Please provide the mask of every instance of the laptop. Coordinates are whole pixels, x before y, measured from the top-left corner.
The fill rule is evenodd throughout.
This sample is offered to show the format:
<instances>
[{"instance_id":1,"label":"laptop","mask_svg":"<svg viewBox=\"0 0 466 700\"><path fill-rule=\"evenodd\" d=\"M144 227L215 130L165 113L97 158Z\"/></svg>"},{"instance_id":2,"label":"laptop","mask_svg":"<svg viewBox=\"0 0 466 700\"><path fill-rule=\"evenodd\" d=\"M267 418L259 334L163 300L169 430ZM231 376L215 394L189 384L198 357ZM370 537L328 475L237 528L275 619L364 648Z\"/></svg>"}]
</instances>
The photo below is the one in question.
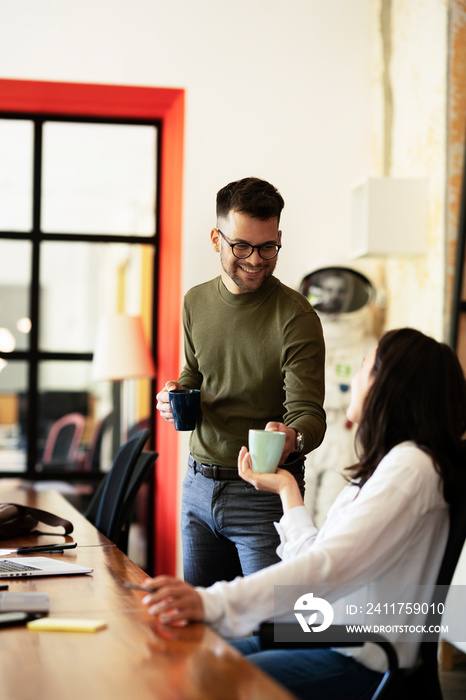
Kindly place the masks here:
<instances>
[{"instance_id":1,"label":"laptop","mask_svg":"<svg viewBox=\"0 0 466 700\"><path fill-rule=\"evenodd\" d=\"M22 557L16 558L0 559L0 579L18 577L43 576L58 576L78 574L86 574L91 573L94 569L75 564L69 563L46 557Z\"/></svg>"}]
</instances>

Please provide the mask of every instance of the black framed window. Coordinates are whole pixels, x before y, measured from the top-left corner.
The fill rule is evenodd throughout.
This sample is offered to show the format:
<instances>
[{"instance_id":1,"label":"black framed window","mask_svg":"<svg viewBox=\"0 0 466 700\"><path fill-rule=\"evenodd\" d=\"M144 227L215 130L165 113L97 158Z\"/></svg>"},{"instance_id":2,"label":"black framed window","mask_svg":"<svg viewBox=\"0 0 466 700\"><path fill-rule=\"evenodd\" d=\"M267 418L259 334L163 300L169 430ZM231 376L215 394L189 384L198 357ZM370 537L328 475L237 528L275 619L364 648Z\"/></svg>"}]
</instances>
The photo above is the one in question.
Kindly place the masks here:
<instances>
[{"instance_id":1,"label":"black framed window","mask_svg":"<svg viewBox=\"0 0 466 700\"><path fill-rule=\"evenodd\" d=\"M91 480L89 454L98 428L113 411L114 388L109 382L92 382L91 367L97 325L100 317L118 313L144 317L149 342L156 347L153 329L157 295L157 244L161 123L156 120L73 117L48 114L0 113L0 474L35 479ZM74 413L84 416L84 426L76 460L44 466L43 458L52 425L63 416ZM153 424L154 386L149 379L130 380L128 425ZM100 472L110 466L113 455L110 437L101 447Z\"/></svg>"}]
</instances>

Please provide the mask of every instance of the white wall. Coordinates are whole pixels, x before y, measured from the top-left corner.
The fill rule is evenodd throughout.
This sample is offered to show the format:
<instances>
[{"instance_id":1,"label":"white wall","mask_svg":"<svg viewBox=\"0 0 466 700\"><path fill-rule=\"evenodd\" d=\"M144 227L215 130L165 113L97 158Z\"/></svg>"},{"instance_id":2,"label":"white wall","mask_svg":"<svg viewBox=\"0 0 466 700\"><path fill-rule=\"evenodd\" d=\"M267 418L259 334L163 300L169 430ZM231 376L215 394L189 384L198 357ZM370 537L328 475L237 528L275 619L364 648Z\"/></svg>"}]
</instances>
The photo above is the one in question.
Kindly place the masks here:
<instances>
[{"instance_id":1,"label":"white wall","mask_svg":"<svg viewBox=\"0 0 466 700\"><path fill-rule=\"evenodd\" d=\"M0 77L13 78L179 87L187 90L184 213L184 289L217 273L217 257L211 252L208 233L214 222L215 191L231 180L252 174L269 180L278 187L287 202L282 223L285 244L277 271L285 283L295 286L314 260L347 253L349 188L359 178L370 173L369 95L370 83L369 44L369 0L227 0L66 0L0 0Z\"/></svg>"},{"instance_id":2,"label":"white wall","mask_svg":"<svg viewBox=\"0 0 466 700\"><path fill-rule=\"evenodd\" d=\"M406 0L401 1L378 0L372 5L373 49L373 86L371 104L373 111L371 126L374 138L374 161L379 172L395 177L427 177L429 181L428 254L417 258L389 259L384 266L384 284L388 292L387 327L412 326L443 340L445 325L445 214L447 190L446 164L447 160L448 32L449 4L443 0ZM382 123L387 111L382 89L384 68L386 68L392 96L392 120L384 134ZM391 16L381 33L380 27L380 15L375 16L374 9L376 4L391 7ZM382 58L382 35L390 38L389 58ZM387 163L383 164L383 145L387 150Z\"/></svg>"}]
</instances>

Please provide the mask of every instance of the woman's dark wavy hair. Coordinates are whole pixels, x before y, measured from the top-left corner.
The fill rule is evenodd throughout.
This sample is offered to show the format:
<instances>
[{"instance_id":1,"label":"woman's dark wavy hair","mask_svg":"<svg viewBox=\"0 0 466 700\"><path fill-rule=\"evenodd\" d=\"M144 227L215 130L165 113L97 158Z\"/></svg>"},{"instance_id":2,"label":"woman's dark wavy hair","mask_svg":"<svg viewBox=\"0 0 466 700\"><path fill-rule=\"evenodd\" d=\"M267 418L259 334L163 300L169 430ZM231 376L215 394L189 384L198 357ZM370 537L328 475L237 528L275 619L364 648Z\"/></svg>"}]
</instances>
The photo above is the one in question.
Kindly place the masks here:
<instances>
[{"instance_id":1,"label":"woman's dark wavy hair","mask_svg":"<svg viewBox=\"0 0 466 700\"><path fill-rule=\"evenodd\" d=\"M358 479L362 486L373 473L382 459L395 445L407 440L413 441L432 457L436 469L443 479L445 499L450 503L460 482L464 483L466 462L461 441L466 429L466 383L463 371L455 353L448 345L439 342L415 329L403 328L385 333L379 341L372 373L374 380L364 400L361 419L356 434L356 445L359 462L349 469L352 477Z\"/></svg>"}]
</instances>

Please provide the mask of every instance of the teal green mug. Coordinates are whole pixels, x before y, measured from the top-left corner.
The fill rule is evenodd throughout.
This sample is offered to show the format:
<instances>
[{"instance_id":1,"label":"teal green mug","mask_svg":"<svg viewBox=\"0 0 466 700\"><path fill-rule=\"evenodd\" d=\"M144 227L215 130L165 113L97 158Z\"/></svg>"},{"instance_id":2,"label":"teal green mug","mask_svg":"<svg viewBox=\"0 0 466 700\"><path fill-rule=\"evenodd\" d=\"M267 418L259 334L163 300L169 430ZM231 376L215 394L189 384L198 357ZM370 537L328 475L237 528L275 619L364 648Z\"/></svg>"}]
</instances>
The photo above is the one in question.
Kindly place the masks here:
<instances>
[{"instance_id":1,"label":"teal green mug","mask_svg":"<svg viewBox=\"0 0 466 700\"><path fill-rule=\"evenodd\" d=\"M274 473L279 463L284 448L286 436L285 432L249 429L249 452L251 456L252 466L252 471L260 473Z\"/></svg>"}]
</instances>

